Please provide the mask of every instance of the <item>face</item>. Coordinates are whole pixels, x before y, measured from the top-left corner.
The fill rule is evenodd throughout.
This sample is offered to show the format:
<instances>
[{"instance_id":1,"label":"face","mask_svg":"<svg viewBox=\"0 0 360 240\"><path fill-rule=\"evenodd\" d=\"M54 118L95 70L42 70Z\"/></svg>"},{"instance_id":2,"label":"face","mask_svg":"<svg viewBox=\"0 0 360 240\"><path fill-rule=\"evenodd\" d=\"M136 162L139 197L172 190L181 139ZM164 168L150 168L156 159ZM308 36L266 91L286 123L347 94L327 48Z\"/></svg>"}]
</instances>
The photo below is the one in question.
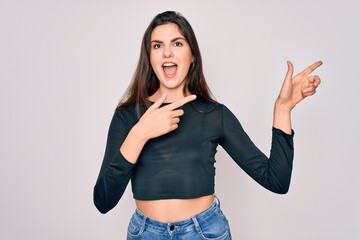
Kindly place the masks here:
<instances>
[{"instance_id":1,"label":"face","mask_svg":"<svg viewBox=\"0 0 360 240\"><path fill-rule=\"evenodd\" d=\"M150 62L155 73L160 82L160 89L164 91L173 90L177 90L182 91L184 86L186 77L188 73L190 65L193 60L193 58L190 47L184 36L181 33L178 26L173 23L168 23L156 27L151 34L151 39Z\"/></svg>"}]
</instances>

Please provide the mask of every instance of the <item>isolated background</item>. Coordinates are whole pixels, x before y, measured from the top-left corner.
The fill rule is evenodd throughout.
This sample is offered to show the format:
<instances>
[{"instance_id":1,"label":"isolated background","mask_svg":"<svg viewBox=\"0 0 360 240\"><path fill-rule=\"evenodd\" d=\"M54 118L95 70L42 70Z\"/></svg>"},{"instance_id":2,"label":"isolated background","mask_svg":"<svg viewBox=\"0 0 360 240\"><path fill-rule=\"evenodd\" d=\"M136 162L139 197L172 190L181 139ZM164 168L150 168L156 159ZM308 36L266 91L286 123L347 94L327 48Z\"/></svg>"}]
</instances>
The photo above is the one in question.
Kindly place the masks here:
<instances>
[{"instance_id":1,"label":"isolated background","mask_svg":"<svg viewBox=\"0 0 360 240\"><path fill-rule=\"evenodd\" d=\"M92 204L92 192L102 160L108 128L116 104L129 83L138 59L141 39L146 27L157 13L167 10L175 10L183 13L193 26L202 52L207 80L217 100L227 105L238 117L253 141L268 155L270 146L273 105L286 71L286 60L293 60L296 73L319 59L325 64L314 73L321 75L322 83L316 95L300 104L292 114L296 148L293 176L290 191L284 196L273 194L259 186L242 171L219 146L217 158L216 192L231 224L233 238L247 240L360 239L359 148L359 61L360 49L359 22L360 2L355 0L333 1L306 0L302 1L157 1L31 0L27 1L0 0L0 240L31 239L58 240L69 239L104 240L125 239L127 225L134 208L130 186L116 207L106 215L100 214Z\"/></svg>"}]
</instances>

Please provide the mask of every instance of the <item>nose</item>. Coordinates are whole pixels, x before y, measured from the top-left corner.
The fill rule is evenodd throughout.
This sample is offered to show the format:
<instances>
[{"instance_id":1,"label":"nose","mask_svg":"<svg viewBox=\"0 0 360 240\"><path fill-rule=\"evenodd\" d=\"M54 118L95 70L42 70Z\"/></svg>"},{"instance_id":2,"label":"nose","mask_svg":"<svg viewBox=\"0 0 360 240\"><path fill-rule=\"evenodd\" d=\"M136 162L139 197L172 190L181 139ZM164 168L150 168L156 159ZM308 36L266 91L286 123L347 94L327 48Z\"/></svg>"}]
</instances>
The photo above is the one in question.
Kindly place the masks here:
<instances>
[{"instance_id":1,"label":"nose","mask_svg":"<svg viewBox=\"0 0 360 240\"><path fill-rule=\"evenodd\" d=\"M163 52L163 56L164 58L168 58L173 57L173 53L171 47L167 46L162 49L164 49Z\"/></svg>"}]
</instances>

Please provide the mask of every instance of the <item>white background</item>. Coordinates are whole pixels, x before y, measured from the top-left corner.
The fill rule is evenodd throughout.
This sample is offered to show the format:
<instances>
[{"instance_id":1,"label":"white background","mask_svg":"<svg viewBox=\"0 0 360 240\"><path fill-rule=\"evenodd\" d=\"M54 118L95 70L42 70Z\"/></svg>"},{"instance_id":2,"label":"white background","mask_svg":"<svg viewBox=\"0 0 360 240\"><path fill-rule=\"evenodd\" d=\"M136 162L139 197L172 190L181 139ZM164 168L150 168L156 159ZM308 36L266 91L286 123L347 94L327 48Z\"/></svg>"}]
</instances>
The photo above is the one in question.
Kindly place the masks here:
<instances>
[{"instance_id":1,"label":"white background","mask_svg":"<svg viewBox=\"0 0 360 240\"><path fill-rule=\"evenodd\" d=\"M125 239L127 225L134 208L130 186L116 208L104 216L92 204L92 192L103 157L109 123L116 105L129 83L135 68L139 54L141 38L147 26L155 15L166 10L180 11L193 26L201 48L207 80L217 100L227 105L238 117L246 130L258 147L269 154L273 105L286 71L286 60L293 60L296 73L319 59L325 64L314 73L321 75L322 81L317 94L301 103L293 112L293 127L295 131L295 154L293 175L289 194L282 196L268 192L248 177L219 146L217 158L216 192L221 200L221 205L231 224L233 239L255 240L360 239L359 148L359 60L360 50L359 21L360 4L357 0L331 1L310 0L298 1L161 1L27 0L0 0L0 240L28 239L61 240L67 239L106 240Z\"/></svg>"}]
</instances>

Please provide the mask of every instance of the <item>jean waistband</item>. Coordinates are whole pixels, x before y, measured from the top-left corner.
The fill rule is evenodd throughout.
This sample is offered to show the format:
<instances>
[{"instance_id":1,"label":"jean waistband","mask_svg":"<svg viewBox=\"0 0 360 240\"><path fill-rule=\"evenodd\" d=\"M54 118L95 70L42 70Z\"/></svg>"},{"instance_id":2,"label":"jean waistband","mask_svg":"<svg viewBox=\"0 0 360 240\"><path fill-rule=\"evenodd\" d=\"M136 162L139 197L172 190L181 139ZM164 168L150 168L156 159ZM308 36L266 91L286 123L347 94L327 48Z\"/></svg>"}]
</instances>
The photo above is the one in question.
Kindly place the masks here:
<instances>
[{"instance_id":1,"label":"jean waistband","mask_svg":"<svg viewBox=\"0 0 360 240\"><path fill-rule=\"evenodd\" d=\"M171 222L167 223L158 221L150 218L145 215L137 208L136 209L134 215L140 222L145 222L146 225L151 228L155 228L160 231L166 231L174 227L179 228L189 226L194 224L197 225L207 221L210 218L215 214L217 214L220 207L220 203L219 199L215 196L214 195L214 200L213 202L208 208L192 217L191 217L187 219L175 222Z\"/></svg>"}]
</instances>

